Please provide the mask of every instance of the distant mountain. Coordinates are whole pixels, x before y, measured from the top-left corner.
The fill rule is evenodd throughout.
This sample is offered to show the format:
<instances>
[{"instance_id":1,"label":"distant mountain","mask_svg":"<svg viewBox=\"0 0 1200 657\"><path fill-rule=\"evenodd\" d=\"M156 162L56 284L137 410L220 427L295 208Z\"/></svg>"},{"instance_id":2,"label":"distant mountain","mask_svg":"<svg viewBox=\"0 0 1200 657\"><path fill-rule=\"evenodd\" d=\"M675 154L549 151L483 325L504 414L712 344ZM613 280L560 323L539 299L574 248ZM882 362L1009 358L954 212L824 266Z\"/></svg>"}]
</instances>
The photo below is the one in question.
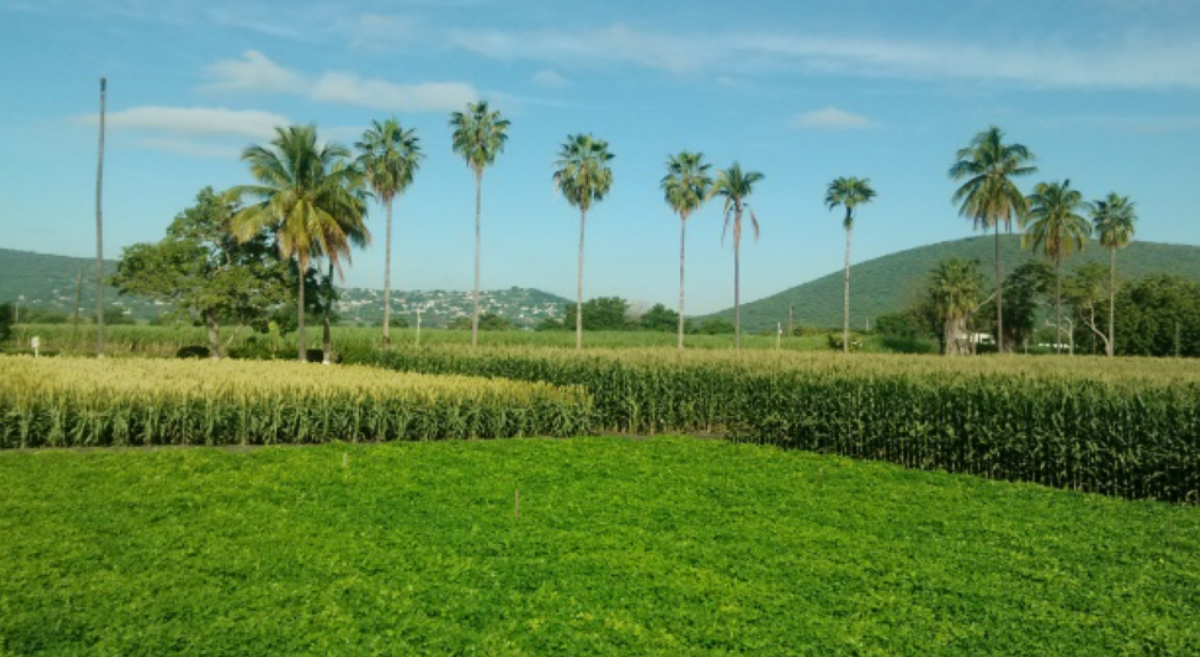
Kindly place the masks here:
<instances>
[{"instance_id":1,"label":"distant mountain","mask_svg":"<svg viewBox=\"0 0 1200 657\"><path fill-rule=\"evenodd\" d=\"M41 254L0 248L0 303L18 301L22 307L71 314L75 313L77 293L81 296L82 315L87 318L95 314L95 259ZM514 288L481 292L481 311L504 316L519 326L533 326L546 317L561 317L565 298L535 289ZM393 313L415 323L417 308L421 308L423 327L444 326L455 318L471 315L470 293L444 290L422 291L392 290ZM344 322L372 324L382 320L382 290L355 288L339 289L341 297L337 309ZM121 308L134 319L149 320L170 307L153 300L119 295L114 288L106 288L105 305ZM116 272L116 261L105 261L105 276Z\"/></svg>"},{"instance_id":2,"label":"distant mountain","mask_svg":"<svg viewBox=\"0 0 1200 657\"><path fill-rule=\"evenodd\" d=\"M994 237L980 236L933 244L891 254L851 266L851 326L862 328L867 320L902 309L907 301L924 292L927 274L940 262L954 257L978 260L988 282L994 281ZM843 308L843 271L835 272L768 297L741 305L743 329L751 331L774 329L777 322L788 323L789 305L795 304L795 323L822 328L841 327ZM1162 273L1171 273L1200 283L1200 247L1195 246L1135 241L1117 254L1118 278L1126 280ZM1001 235L1001 253L1006 274L1022 263L1038 257L1020 248L1020 235ZM1064 264L1064 273L1082 262L1095 261L1108 265L1108 252L1093 242ZM734 311L730 308L698 319L714 317L732 320Z\"/></svg>"}]
</instances>

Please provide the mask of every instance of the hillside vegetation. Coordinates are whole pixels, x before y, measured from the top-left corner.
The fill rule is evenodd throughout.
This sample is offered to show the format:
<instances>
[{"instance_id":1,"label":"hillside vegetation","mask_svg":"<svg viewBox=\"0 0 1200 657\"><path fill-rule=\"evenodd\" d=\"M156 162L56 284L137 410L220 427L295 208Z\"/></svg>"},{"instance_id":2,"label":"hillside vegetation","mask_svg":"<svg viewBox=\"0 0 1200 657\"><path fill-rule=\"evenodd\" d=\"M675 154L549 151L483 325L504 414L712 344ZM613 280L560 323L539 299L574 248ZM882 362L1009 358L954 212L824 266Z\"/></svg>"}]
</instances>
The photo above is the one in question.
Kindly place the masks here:
<instances>
[{"instance_id":1,"label":"hillside vegetation","mask_svg":"<svg viewBox=\"0 0 1200 657\"><path fill-rule=\"evenodd\" d=\"M895 253L852 265L851 326L860 329L869 321L880 315L901 310L907 301L923 293L927 275L938 263L951 258L978 259L990 283L994 257L994 236L980 236L928 245ZM777 322L788 323L789 304L794 304L796 323L821 328L839 327L842 321L843 303L843 274L841 270L762 299L742 304L741 315L743 330L754 331L774 329ZM1200 247L1148 242L1134 242L1118 253L1118 274L1121 279L1128 280L1155 274L1172 274L1200 283ZM1021 249L1019 235L1006 235L1001 238L1002 259L1006 273L1039 256ZM1068 260L1064 270L1084 262L1096 261L1108 266L1108 252L1092 242L1084 251ZM732 320L734 310L728 309L705 317Z\"/></svg>"}]
</instances>

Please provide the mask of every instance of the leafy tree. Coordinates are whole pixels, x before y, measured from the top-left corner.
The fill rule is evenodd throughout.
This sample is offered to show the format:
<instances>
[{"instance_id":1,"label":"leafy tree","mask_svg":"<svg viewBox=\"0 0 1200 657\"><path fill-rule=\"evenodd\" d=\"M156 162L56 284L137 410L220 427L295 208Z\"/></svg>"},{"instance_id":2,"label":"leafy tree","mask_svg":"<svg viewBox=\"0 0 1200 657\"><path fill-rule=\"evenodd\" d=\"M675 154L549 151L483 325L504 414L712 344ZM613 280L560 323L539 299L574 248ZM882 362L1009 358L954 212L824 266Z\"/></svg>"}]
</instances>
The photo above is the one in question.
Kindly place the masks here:
<instances>
[{"instance_id":1,"label":"leafy tree","mask_svg":"<svg viewBox=\"0 0 1200 657\"><path fill-rule=\"evenodd\" d=\"M553 331L566 330L566 327L563 321L552 317L544 317L534 328L534 330L539 332L546 331Z\"/></svg>"},{"instance_id":2,"label":"leafy tree","mask_svg":"<svg viewBox=\"0 0 1200 657\"><path fill-rule=\"evenodd\" d=\"M385 262L384 283L384 309L382 323L382 341L385 349L390 347L390 323L392 218L394 201L411 184L423 158L414 128L405 130L397 118L393 117L382 122L372 121L372 126L364 132L362 140L355 145L359 152L358 161L369 185L386 208Z\"/></svg>"},{"instance_id":3,"label":"leafy tree","mask_svg":"<svg viewBox=\"0 0 1200 657\"><path fill-rule=\"evenodd\" d=\"M740 245L744 214L748 214L756 240L759 236L759 225L754 212L750 209L748 200L753 191L753 186L764 178L763 174L752 171L744 172L736 161L729 169L720 171L709 194L710 198L718 196L723 197L725 218L723 236L728 233L731 222L733 227L733 241L735 260L735 319L734 323L735 351L740 351Z\"/></svg>"},{"instance_id":4,"label":"leafy tree","mask_svg":"<svg viewBox=\"0 0 1200 657\"><path fill-rule=\"evenodd\" d=\"M582 317L583 328L589 331L615 331L626 330L630 327L627 318L629 307L627 300L617 297L600 297L588 300L581 309L577 309L576 304L568 303L564 305L564 317L563 324L570 329L577 329L574 318Z\"/></svg>"},{"instance_id":5,"label":"leafy tree","mask_svg":"<svg viewBox=\"0 0 1200 657\"><path fill-rule=\"evenodd\" d=\"M1116 313L1117 333L1123 336L1116 349L1117 355L1140 356L1171 356L1177 354L1189 357L1200 357L1200 285L1177 276L1155 275L1122 286L1116 297Z\"/></svg>"},{"instance_id":6,"label":"leafy tree","mask_svg":"<svg viewBox=\"0 0 1200 657\"><path fill-rule=\"evenodd\" d=\"M846 241L844 271L844 320L842 341L843 353L849 353L851 344L850 335L850 257L854 215L855 209L860 205L870 203L876 194L870 184L870 180L853 177L839 177L830 183L827 189L825 201L830 211L840 205L846 209L843 224L846 231Z\"/></svg>"},{"instance_id":7,"label":"leafy tree","mask_svg":"<svg viewBox=\"0 0 1200 657\"><path fill-rule=\"evenodd\" d=\"M1075 334L1072 338L1072 345L1078 344L1094 354L1100 346L1106 354L1111 354L1109 336L1097 315L1098 308L1103 301L1110 298L1108 269L1097 262L1086 262L1075 268L1071 275L1065 282L1065 294L1072 313L1072 325Z\"/></svg>"},{"instance_id":8,"label":"leafy tree","mask_svg":"<svg viewBox=\"0 0 1200 657\"><path fill-rule=\"evenodd\" d=\"M736 330L735 325L727 320L716 318L704 319L696 330L696 334L711 335L723 335L734 334Z\"/></svg>"},{"instance_id":9,"label":"leafy tree","mask_svg":"<svg viewBox=\"0 0 1200 657\"><path fill-rule=\"evenodd\" d=\"M681 233L680 246L680 295L679 310L676 314L678 335L678 349L684 349L685 309L684 284L686 232L686 221L692 213L699 209L707 198L712 185L712 180L708 174L711 165L703 161L703 154L684 151L670 157L667 163L667 175L662 179L661 184L666 201L680 218Z\"/></svg>"},{"instance_id":10,"label":"leafy tree","mask_svg":"<svg viewBox=\"0 0 1200 657\"><path fill-rule=\"evenodd\" d=\"M1022 144L1007 144L1003 143L1004 133L993 125L988 130L978 133L967 147L959 150L956 156L958 161L949 169L949 176L957 181L966 179L953 196L953 201L959 205L960 216L972 218L976 229L995 229L995 261L997 340L1000 353L1005 353L1003 317L1004 291L999 232L1002 222L1009 231L1014 217L1021 219L1025 214L1027 207L1026 199L1011 179L1036 172L1036 168L1028 164L1034 160L1033 154Z\"/></svg>"},{"instance_id":11,"label":"leafy tree","mask_svg":"<svg viewBox=\"0 0 1200 657\"><path fill-rule=\"evenodd\" d=\"M11 336L11 328L14 321L14 311L12 303L7 303L0 304L0 341L7 341Z\"/></svg>"},{"instance_id":12,"label":"leafy tree","mask_svg":"<svg viewBox=\"0 0 1200 657\"><path fill-rule=\"evenodd\" d=\"M460 154L475 174L476 186L476 207L475 228L476 238L472 325L472 347L476 347L480 318L479 302L480 294L481 228L481 187L484 168L494 163L497 154L502 152L507 136L506 132L511 122L502 118L499 112L490 111L486 100L467 105L467 112L454 112L451 116L450 125L454 129L452 145L454 151Z\"/></svg>"},{"instance_id":13,"label":"leafy tree","mask_svg":"<svg viewBox=\"0 0 1200 657\"><path fill-rule=\"evenodd\" d=\"M265 317L269 308L287 299L287 265L276 256L271 246L269 232L263 230L241 242L231 233L230 220L238 208L208 187L198 193L195 204L181 212L167 228L165 238L157 243L138 243L125 248L111 282L121 293L169 301L174 308L169 317L197 319L206 327L211 358L220 359L224 353L220 337L220 322L231 322L237 326L248 325ZM114 323L112 317L106 317L107 323Z\"/></svg>"},{"instance_id":14,"label":"leafy tree","mask_svg":"<svg viewBox=\"0 0 1200 657\"><path fill-rule=\"evenodd\" d=\"M1033 340L1039 318L1054 282L1054 271L1044 261L1032 260L1017 267L1005 278L1004 285L1005 297L1003 308L1004 342L1009 345L1025 345ZM995 316L995 295L981 305L978 315L981 318Z\"/></svg>"},{"instance_id":15,"label":"leafy tree","mask_svg":"<svg viewBox=\"0 0 1200 657\"><path fill-rule=\"evenodd\" d=\"M608 163L615 156L608 151L608 142L596 139L590 134L576 134L569 137L561 147L555 164L556 170L553 176L553 183L570 204L580 209L580 239L578 253L578 282L575 325L577 350L582 348L582 333L585 323L582 316L583 308L583 255L587 213L594 203L601 201L610 190L613 182L613 173Z\"/></svg>"},{"instance_id":16,"label":"leafy tree","mask_svg":"<svg viewBox=\"0 0 1200 657\"><path fill-rule=\"evenodd\" d=\"M334 361L331 325L334 320L333 309L339 297L334 287L335 269L338 276L342 274L340 261L343 257L350 262L352 246L363 248L370 243L371 235L365 224L367 193L365 187L365 176L361 169L346 163L337 163L334 171L343 185L342 198L334 217L337 223L336 231L331 231L326 240L327 250L324 254L327 264L327 272L322 285L323 294L320 302L323 325L322 363L328 365Z\"/></svg>"},{"instance_id":17,"label":"leafy tree","mask_svg":"<svg viewBox=\"0 0 1200 657\"><path fill-rule=\"evenodd\" d=\"M943 352L949 356L959 356L971 353L973 343L968 332L970 320L979 308L983 281L976 261L968 261L955 258L942 262L931 272L929 292L929 297L942 322L943 330Z\"/></svg>"},{"instance_id":18,"label":"leafy tree","mask_svg":"<svg viewBox=\"0 0 1200 657\"><path fill-rule=\"evenodd\" d=\"M653 306L643 314L640 320L640 327L646 330L665 332L674 330L678 327L682 330L683 324L679 320L679 315L674 311L665 307L662 303Z\"/></svg>"},{"instance_id":19,"label":"leafy tree","mask_svg":"<svg viewBox=\"0 0 1200 657\"><path fill-rule=\"evenodd\" d=\"M1110 251L1109 290L1109 332L1106 344L1106 354L1111 357L1115 354L1115 324L1116 266L1116 251L1124 247L1133 239L1137 217L1135 205L1127 196L1123 197L1115 193L1110 193L1107 197L1092 204L1092 214L1093 226L1101 245Z\"/></svg>"},{"instance_id":20,"label":"leafy tree","mask_svg":"<svg viewBox=\"0 0 1200 657\"><path fill-rule=\"evenodd\" d=\"M338 216L345 214L347 205L357 201L348 193L347 176L355 175L352 167L340 166L350 155L350 150L331 142L320 146L315 126L276 127L276 135L269 147L251 146L243 152L242 159L248 163L252 175L260 184L234 188L233 193L238 197L258 200L235 214L232 221L234 233L243 241L253 240L266 228L274 233L276 246L284 258L295 260L299 272L297 313L298 359L307 362L304 325L305 287L302 282L307 276L312 258L323 255L336 259L339 245L349 242Z\"/></svg>"},{"instance_id":21,"label":"leafy tree","mask_svg":"<svg viewBox=\"0 0 1200 657\"><path fill-rule=\"evenodd\" d=\"M1062 262L1076 251L1082 250L1090 234L1090 224L1080 213L1087 209L1088 205L1079 191L1070 188L1070 180L1060 183L1039 183L1027 200L1029 207L1029 222L1022 240L1023 247L1042 251L1053 262L1055 270L1055 297L1056 333L1062 335L1062 311L1061 270ZM1056 340L1054 344L1059 345L1062 340Z\"/></svg>"}]
</instances>

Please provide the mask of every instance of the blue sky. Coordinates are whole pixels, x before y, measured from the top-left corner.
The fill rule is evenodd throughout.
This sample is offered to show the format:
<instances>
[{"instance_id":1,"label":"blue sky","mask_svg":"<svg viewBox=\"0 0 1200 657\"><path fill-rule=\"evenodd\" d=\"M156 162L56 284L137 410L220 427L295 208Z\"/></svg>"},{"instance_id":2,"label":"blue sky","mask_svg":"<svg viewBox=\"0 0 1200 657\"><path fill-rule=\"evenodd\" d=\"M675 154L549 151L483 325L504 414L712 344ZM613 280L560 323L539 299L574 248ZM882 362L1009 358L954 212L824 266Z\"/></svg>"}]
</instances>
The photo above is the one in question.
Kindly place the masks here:
<instances>
[{"instance_id":1,"label":"blue sky","mask_svg":"<svg viewBox=\"0 0 1200 657\"><path fill-rule=\"evenodd\" d=\"M105 200L106 257L118 257L122 246L161 238L166 224L206 185L222 188L250 181L239 151L270 138L273 125L312 122L328 138L352 145L369 121L394 114L418 131L427 158L411 189L398 201L393 249L395 287L468 289L472 279L474 181L450 146L447 114L475 98L488 98L513 121L508 147L484 181L484 288L529 286L573 297L579 217L551 188L552 165L559 145L573 132L590 132L611 143L615 181L611 194L588 217L585 296L618 295L641 303L677 303L679 226L657 188L668 153L700 149L719 168L736 161L766 175L751 201L762 226L761 241L743 243L742 299L755 299L841 268L844 237L839 214L823 207L823 188L838 175L869 177L880 195L857 219L853 258L858 261L922 244L970 236L972 223L957 216L946 170L973 134L994 123L1038 154L1039 173L1022 185L1067 177L1091 199L1115 190L1138 201L1143 240L1200 244L1195 197L1200 177L1200 6L1195 0L880 0L707 2L417 0L359 2L227 0L0 0L0 164L2 247L81 256L93 254L97 78L110 78ZM721 209L712 203L688 222L689 312L710 312L732 305L732 252L721 240ZM372 210L375 244L355 257L347 285L380 287L383 267L383 212Z\"/></svg>"}]
</instances>

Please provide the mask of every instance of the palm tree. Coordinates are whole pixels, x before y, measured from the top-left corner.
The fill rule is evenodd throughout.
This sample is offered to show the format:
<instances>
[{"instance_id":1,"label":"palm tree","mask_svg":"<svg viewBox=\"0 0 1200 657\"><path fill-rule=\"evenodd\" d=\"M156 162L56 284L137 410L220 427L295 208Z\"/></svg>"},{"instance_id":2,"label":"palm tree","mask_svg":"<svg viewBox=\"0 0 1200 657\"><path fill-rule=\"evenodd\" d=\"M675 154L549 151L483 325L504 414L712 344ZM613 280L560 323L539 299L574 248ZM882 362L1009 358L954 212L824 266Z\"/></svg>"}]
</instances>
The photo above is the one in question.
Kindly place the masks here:
<instances>
[{"instance_id":1,"label":"palm tree","mask_svg":"<svg viewBox=\"0 0 1200 657\"><path fill-rule=\"evenodd\" d=\"M571 205L579 208L581 213L580 236L578 255L578 283L576 311L576 349L582 349L583 264L584 242L587 213L593 203L601 201L611 188L613 181L613 173L608 163L615 156L608 151L608 142L594 138L591 134L570 135L560 149L553 180L555 186Z\"/></svg>"},{"instance_id":2,"label":"palm tree","mask_svg":"<svg viewBox=\"0 0 1200 657\"><path fill-rule=\"evenodd\" d=\"M1034 160L1034 155L1022 144L1003 144L1004 132L993 126L974 137L969 146L958 151L956 156L958 160L949 170L949 174L955 181L967 179L953 196L953 201L960 204L959 215L972 218L976 229L995 229L995 258L997 337L998 349L1001 354L1005 352L1003 324L1003 272L1001 260L999 230L1002 222L1009 231L1014 215L1021 222L1027 207L1026 200L1011 178L1032 174L1037 169L1027 164Z\"/></svg>"},{"instance_id":3,"label":"palm tree","mask_svg":"<svg viewBox=\"0 0 1200 657\"><path fill-rule=\"evenodd\" d=\"M1115 354L1115 292L1116 250L1125 246L1132 240L1135 231L1134 224L1137 219L1135 205L1129 198L1120 196L1114 192L1109 194L1105 199L1094 202L1092 215L1093 225L1101 245L1110 250L1109 319L1109 328L1106 354L1111 357Z\"/></svg>"},{"instance_id":4,"label":"palm tree","mask_svg":"<svg viewBox=\"0 0 1200 657\"><path fill-rule=\"evenodd\" d=\"M754 212L749 209L748 197L752 194L754 184L765 178L762 173L750 171L744 172L736 161L729 169L720 171L709 194L710 198L720 196L724 198L724 210L725 218L722 239L728 231L731 221L733 225L733 240L735 259L735 351L740 351L740 245L743 216L747 211L757 240L759 233L759 226Z\"/></svg>"},{"instance_id":5,"label":"palm tree","mask_svg":"<svg viewBox=\"0 0 1200 657\"><path fill-rule=\"evenodd\" d=\"M351 169L341 165L350 155L349 149L334 143L319 144L315 125L276 128L276 136L268 146L250 146L242 155L258 185L234 187L231 193L237 197L250 197L258 201L239 211L232 219L233 231L240 241L248 241L268 226L274 231L276 243L282 257L296 260L298 274L298 348L300 361L306 361L305 326L305 279L313 257L333 253L349 240L339 219L347 211L346 179Z\"/></svg>"},{"instance_id":6,"label":"palm tree","mask_svg":"<svg viewBox=\"0 0 1200 657\"><path fill-rule=\"evenodd\" d=\"M1079 191L1070 188L1070 180L1060 183L1039 183L1028 198L1029 212L1029 223L1021 244L1033 250L1041 249L1051 260L1055 266L1056 282L1056 352L1060 351L1062 315L1061 308L1061 263L1077 250L1082 250L1091 232L1091 225L1078 213L1090 208Z\"/></svg>"},{"instance_id":7,"label":"palm tree","mask_svg":"<svg viewBox=\"0 0 1200 657\"><path fill-rule=\"evenodd\" d=\"M979 308L982 286L982 278L977 268L977 261L959 259L955 258L942 262L931 272L929 294L934 306L943 323L943 342L946 356L961 356L970 352L969 342L966 338L968 320Z\"/></svg>"},{"instance_id":8,"label":"palm tree","mask_svg":"<svg viewBox=\"0 0 1200 657\"><path fill-rule=\"evenodd\" d=\"M396 118L392 117L382 123L375 121L364 133L362 140L356 144L359 154L359 163L369 185L386 208L384 307L382 326L382 342L385 349L390 347L390 308L392 221L394 200L411 184L422 159L417 137L414 129L405 130Z\"/></svg>"},{"instance_id":9,"label":"palm tree","mask_svg":"<svg viewBox=\"0 0 1200 657\"><path fill-rule=\"evenodd\" d=\"M844 272L844 307L843 352L849 354L850 306L850 256L854 214L855 208L859 205L870 203L876 193L870 185L870 180L851 177L839 177L829 184L825 201L830 211L839 205L844 206L846 213L843 222L847 237L846 242Z\"/></svg>"},{"instance_id":10,"label":"palm tree","mask_svg":"<svg viewBox=\"0 0 1200 657\"><path fill-rule=\"evenodd\" d=\"M667 163L667 175L662 179L661 184L666 201L680 218L681 224L680 259L680 293L678 325L678 349L684 349L685 309L684 287L686 222L690 215L698 209L706 199L713 182L707 173L711 165L703 162L703 154L683 151L676 155L670 156Z\"/></svg>"},{"instance_id":11,"label":"palm tree","mask_svg":"<svg viewBox=\"0 0 1200 657\"><path fill-rule=\"evenodd\" d=\"M475 267L472 322L472 347L476 348L479 320L481 241L481 186L484 168L493 163L497 154L502 152L507 136L506 131L510 124L508 120L503 119L498 111L490 111L486 100L467 105L467 112L453 112L449 124L454 128L452 146L454 151L461 154L475 174L476 188L475 247Z\"/></svg>"}]
</instances>

